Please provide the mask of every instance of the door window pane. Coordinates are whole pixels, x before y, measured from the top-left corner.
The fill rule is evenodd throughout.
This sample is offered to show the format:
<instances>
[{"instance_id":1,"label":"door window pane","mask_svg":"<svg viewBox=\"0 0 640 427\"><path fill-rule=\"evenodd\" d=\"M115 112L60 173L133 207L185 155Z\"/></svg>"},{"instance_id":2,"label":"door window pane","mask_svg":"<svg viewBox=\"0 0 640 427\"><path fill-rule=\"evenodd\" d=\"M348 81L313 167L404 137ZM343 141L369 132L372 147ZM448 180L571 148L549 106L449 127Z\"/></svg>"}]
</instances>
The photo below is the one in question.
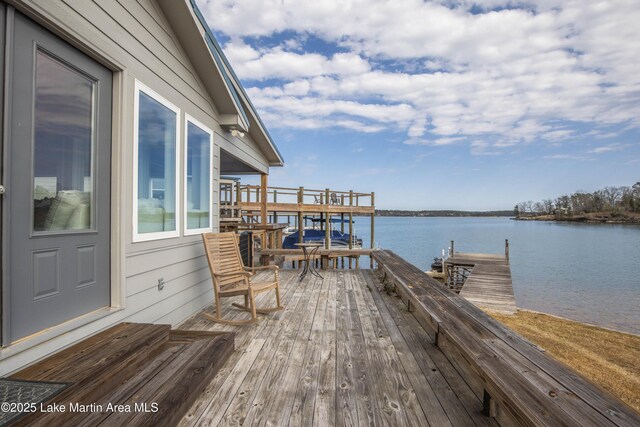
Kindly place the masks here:
<instances>
[{"instance_id":1,"label":"door window pane","mask_svg":"<svg viewBox=\"0 0 640 427\"><path fill-rule=\"evenodd\" d=\"M92 229L92 209L94 205L93 176L95 81L68 66L39 49L36 54L34 128L34 174L33 178L34 200L34 216L33 229L38 232L83 229Z\"/></svg>"},{"instance_id":2,"label":"door window pane","mask_svg":"<svg viewBox=\"0 0 640 427\"><path fill-rule=\"evenodd\" d=\"M210 223L211 163L211 147L211 134L190 122L187 123L186 180L187 225L187 230L202 229L206 229L210 228Z\"/></svg>"},{"instance_id":3,"label":"door window pane","mask_svg":"<svg viewBox=\"0 0 640 427\"><path fill-rule=\"evenodd\" d=\"M138 162L137 166L138 174L138 217L137 230L138 234L176 231L176 164L177 132L176 125L177 113L141 90L138 99Z\"/></svg>"}]
</instances>

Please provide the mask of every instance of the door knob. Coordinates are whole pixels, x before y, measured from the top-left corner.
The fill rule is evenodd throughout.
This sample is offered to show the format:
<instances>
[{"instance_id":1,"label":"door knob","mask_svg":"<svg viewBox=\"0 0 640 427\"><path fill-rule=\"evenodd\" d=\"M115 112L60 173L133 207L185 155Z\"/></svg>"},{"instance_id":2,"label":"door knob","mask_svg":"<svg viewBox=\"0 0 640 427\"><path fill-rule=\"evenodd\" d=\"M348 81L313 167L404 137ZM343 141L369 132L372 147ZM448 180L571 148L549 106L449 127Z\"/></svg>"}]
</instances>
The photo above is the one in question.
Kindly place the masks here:
<instances>
[{"instance_id":1,"label":"door knob","mask_svg":"<svg viewBox=\"0 0 640 427\"><path fill-rule=\"evenodd\" d=\"M6 191L5 187L2 185L0 185L0 195L3 195Z\"/></svg>"}]
</instances>

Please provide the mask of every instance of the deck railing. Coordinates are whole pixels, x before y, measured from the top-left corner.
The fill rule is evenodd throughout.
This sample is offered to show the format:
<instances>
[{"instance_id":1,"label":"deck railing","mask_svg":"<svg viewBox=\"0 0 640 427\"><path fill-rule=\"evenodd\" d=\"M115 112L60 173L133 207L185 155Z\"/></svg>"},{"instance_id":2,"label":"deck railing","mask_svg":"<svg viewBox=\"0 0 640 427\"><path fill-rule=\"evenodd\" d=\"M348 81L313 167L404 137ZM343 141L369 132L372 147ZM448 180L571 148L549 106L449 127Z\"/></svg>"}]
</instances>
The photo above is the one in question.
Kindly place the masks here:
<instances>
[{"instance_id":1,"label":"deck railing","mask_svg":"<svg viewBox=\"0 0 640 427\"><path fill-rule=\"evenodd\" d=\"M325 232L324 245L325 249L331 249L331 227L326 226L333 218L340 217L340 231L354 237L353 222L353 215L366 215L371 217L370 248L375 248L375 192L365 193L361 192L328 189L321 190L317 189L268 186L264 175L260 185L255 185L225 182L225 201L232 201L224 205L225 212L232 210L237 213L235 219L246 224L265 224L282 222L281 217L287 217L287 222L298 230L298 241L303 242L304 224L307 219L306 215L310 215L320 219L320 226ZM348 249L354 249L354 243L351 239L348 245ZM351 257L349 257L349 266L351 266Z\"/></svg>"},{"instance_id":2,"label":"deck railing","mask_svg":"<svg viewBox=\"0 0 640 427\"><path fill-rule=\"evenodd\" d=\"M266 191L267 203L282 204L290 203L295 204L324 205L359 207L374 207L374 193L366 193L350 191L343 191L328 189L320 190L301 187L296 188L290 187L275 187L269 186ZM246 185L238 185L236 198L239 202L250 203L262 203L262 187L259 185Z\"/></svg>"}]
</instances>

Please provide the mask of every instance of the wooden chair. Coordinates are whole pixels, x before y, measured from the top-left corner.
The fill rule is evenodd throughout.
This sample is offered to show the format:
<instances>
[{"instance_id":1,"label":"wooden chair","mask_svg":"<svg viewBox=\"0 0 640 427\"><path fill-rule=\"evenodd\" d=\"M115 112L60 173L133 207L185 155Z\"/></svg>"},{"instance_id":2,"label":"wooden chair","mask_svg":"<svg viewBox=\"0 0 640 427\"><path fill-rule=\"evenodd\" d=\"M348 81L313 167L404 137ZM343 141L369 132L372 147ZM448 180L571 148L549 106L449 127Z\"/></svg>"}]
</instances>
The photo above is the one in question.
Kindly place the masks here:
<instances>
[{"instance_id":1,"label":"wooden chair","mask_svg":"<svg viewBox=\"0 0 640 427\"><path fill-rule=\"evenodd\" d=\"M202 236L213 282L216 310L215 316L205 313L205 316L216 322L231 325L243 325L257 322L257 313L263 314L284 309L280 302L278 266L274 265L253 268L244 266L239 249L238 236L232 232L225 233L204 233ZM251 312L252 318L247 320L241 321L226 320L221 317L221 305L220 298L244 295L244 305L233 303L232 305L243 310ZM271 290L275 288L277 306L269 309L257 309L254 300L255 295ZM273 269L274 275L273 281L253 282L251 278L257 270Z\"/></svg>"}]
</instances>

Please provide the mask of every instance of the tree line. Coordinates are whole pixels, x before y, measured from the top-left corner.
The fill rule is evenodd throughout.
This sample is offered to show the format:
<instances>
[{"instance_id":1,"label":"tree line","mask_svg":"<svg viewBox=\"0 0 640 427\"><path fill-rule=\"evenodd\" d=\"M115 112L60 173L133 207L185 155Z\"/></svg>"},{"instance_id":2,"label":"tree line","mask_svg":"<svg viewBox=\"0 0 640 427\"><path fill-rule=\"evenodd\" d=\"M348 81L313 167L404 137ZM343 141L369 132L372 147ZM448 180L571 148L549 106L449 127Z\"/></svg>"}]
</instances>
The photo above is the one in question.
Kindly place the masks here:
<instances>
[{"instance_id":1,"label":"tree line","mask_svg":"<svg viewBox=\"0 0 640 427\"><path fill-rule=\"evenodd\" d=\"M584 214L596 212L631 212L636 213L640 212L640 181L631 186L625 186L617 187L609 186L593 192L578 191L570 195L562 195L554 199L546 199L539 201L526 201L518 203L514 208L514 212L516 216L558 215L562 216Z\"/></svg>"}]
</instances>

